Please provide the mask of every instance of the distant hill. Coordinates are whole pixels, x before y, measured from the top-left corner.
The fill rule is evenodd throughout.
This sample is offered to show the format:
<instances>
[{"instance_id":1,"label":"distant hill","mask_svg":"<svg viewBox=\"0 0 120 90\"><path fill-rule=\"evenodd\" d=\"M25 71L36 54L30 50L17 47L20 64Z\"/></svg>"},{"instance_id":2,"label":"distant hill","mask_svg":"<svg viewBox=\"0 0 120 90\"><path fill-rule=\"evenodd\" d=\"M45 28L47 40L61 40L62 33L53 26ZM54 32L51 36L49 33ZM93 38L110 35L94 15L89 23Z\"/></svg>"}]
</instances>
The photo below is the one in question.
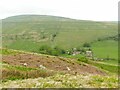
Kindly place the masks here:
<instances>
[{"instance_id":1,"label":"distant hill","mask_svg":"<svg viewBox=\"0 0 120 90\"><path fill-rule=\"evenodd\" d=\"M102 22L83 20L78 20L67 18L54 16L40 15L18 15L20 16L15 16L6 18L2 20L2 24L3 42L3 47L7 46L7 47L15 49L24 49L29 46L30 49L32 50L37 50L41 44L42 45L59 46L63 48L68 49L75 47L81 46L86 42L92 42L102 37L102 38L106 37L113 36L117 35L118 31L117 30L117 23L111 22ZM36 49L35 48L36 46Z\"/></svg>"}]
</instances>

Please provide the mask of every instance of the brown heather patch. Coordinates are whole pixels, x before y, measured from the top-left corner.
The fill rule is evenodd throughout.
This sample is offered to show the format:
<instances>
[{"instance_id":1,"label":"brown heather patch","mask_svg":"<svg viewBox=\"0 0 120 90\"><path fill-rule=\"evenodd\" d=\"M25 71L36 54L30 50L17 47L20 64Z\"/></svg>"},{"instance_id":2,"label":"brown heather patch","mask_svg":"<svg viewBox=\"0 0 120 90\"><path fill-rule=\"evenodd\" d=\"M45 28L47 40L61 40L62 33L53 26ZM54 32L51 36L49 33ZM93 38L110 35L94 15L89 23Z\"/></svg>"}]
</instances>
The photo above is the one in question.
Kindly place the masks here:
<instances>
[{"instance_id":1,"label":"brown heather patch","mask_svg":"<svg viewBox=\"0 0 120 90\"><path fill-rule=\"evenodd\" d=\"M97 74L102 75L106 75L106 73L93 66L88 64L84 65L84 62L81 66L79 63L77 63L75 59L64 58L58 57L52 57L52 56L48 58L48 56L39 55L31 54L26 54L28 53L24 54L10 55L3 55L2 59L3 61L4 62L10 65L15 66L25 66L22 64L27 63L27 68L38 68L39 70L39 66L42 65L46 67L47 69L60 72L64 72L68 73L67 67L69 67L71 70L68 72L71 73L77 72L79 74L84 73Z\"/></svg>"},{"instance_id":2,"label":"brown heather patch","mask_svg":"<svg viewBox=\"0 0 120 90\"><path fill-rule=\"evenodd\" d=\"M2 72L2 78L3 82L7 80L11 80L24 79L32 78L45 77L51 76L55 74L54 72L42 70L33 70L25 71L17 70L13 70L9 69L11 70L7 69L3 69Z\"/></svg>"}]
</instances>

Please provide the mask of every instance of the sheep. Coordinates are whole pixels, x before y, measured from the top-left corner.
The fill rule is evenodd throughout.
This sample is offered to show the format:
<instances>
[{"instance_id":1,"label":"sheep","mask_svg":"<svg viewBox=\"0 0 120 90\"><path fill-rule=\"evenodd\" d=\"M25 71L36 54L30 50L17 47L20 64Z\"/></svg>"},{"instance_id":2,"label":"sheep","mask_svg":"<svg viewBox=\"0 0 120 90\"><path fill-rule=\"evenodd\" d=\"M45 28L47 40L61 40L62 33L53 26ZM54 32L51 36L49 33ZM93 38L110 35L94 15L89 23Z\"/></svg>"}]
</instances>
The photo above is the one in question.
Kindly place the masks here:
<instances>
[{"instance_id":1,"label":"sheep","mask_svg":"<svg viewBox=\"0 0 120 90\"><path fill-rule=\"evenodd\" d=\"M22 64L25 66L27 66L27 63Z\"/></svg>"},{"instance_id":2,"label":"sheep","mask_svg":"<svg viewBox=\"0 0 120 90\"><path fill-rule=\"evenodd\" d=\"M42 69L46 69L47 68L42 65L40 65L38 66Z\"/></svg>"},{"instance_id":3,"label":"sheep","mask_svg":"<svg viewBox=\"0 0 120 90\"><path fill-rule=\"evenodd\" d=\"M67 69L69 72L71 70L68 66Z\"/></svg>"}]
</instances>

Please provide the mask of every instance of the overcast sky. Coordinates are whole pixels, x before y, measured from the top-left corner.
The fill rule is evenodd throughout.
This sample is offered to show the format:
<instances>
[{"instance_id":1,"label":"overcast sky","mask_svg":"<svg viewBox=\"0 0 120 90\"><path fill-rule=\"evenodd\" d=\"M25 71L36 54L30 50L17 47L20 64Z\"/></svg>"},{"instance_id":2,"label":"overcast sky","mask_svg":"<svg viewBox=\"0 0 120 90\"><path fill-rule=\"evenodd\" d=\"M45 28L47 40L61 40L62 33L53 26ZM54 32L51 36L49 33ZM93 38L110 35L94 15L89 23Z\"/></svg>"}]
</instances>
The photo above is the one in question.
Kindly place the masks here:
<instances>
[{"instance_id":1,"label":"overcast sky","mask_svg":"<svg viewBox=\"0 0 120 90\"><path fill-rule=\"evenodd\" d=\"M0 19L2 19L10 16L26 14L33 14L46 15L50 15L66 17L77 19L87 20L104 21L117 21L118 19L118 1L120 0L0 0Z\"/></svg>"}]
</instances>

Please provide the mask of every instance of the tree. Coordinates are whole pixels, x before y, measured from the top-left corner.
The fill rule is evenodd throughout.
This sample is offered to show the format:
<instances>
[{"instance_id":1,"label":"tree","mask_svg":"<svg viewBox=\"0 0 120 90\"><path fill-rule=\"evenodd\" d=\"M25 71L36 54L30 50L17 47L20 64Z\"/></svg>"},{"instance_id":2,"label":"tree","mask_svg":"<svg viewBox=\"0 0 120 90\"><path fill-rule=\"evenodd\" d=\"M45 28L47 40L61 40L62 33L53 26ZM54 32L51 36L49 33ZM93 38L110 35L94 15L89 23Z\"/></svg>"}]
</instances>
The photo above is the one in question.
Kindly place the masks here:
<instances>
[{"instance_id":1,"label":"tree","mask_svg":"<svg viewBox=\"0 0 120 90\"><path fill-rule=\"evenodd\" d=\"M52 37L51 41L55 41L54 40L57 35L57 33L54 33L53 35L52 33Z\"/></svg>"},{"instance_id":2,"label":"tree","mask_svg":"<svg viewBox=\"0 0 120 90\"><path fill-rule=\"evenodd\" d=\"M52 48L51 47L47 45L44 45L39 48L40 52L40 53L47 54L51 54Z\"/></svg>"},{"instance_id":3,"label":"tree","mask_svg":"<svg viewBox=\"0 0 120 90\"><path fill-rule=\"evenodd\" d=\"M84 47L90 47L92 46L88 43L84 43L83 46Z\"/></svg>"},{"instance_id":4,"label":"tree","mask_svg":"<svg viewBox=\"0 0 120 90\"><path fill-rule=\"evenodd\" d=\"M58 55L63 54L65 54L65 50L64 50L61 48L57 46L54 47L54 52L55 50Z\"/></svg>"}]
</instances>

